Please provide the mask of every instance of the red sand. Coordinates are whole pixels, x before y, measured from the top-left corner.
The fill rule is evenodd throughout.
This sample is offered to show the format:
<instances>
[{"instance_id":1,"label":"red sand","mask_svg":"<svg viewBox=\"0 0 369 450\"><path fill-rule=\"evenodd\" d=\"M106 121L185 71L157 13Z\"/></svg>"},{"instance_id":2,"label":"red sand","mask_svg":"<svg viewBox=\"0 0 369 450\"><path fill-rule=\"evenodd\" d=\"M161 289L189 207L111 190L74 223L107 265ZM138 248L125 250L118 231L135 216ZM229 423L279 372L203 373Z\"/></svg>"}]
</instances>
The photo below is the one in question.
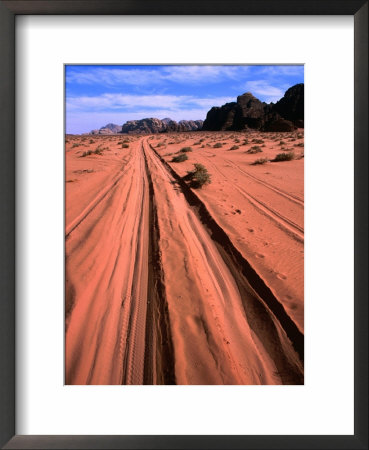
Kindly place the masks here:
<instances>
[{"instance_id":1,"label":"red sand","mask_svg":"<svg viewBox=\"0 0 369 450\"><path fill-rule=\"evenodd\" d=\"M303 146L303 132L293 133L269 133L262 136L255 133L185 133L151 136L88 136L68 137L66 150L66 384L303 384L302 342L303 338L303 157ZM194 191L197 197L192 198L190 188L176 176L184 176L197 162L205 165L212 177L212 183ZM293 149L298 160L250 165L257 158L274 158L276 154ZM188 161L165 164L184 146L192 146ZM254 145L264 145L261 153L249 154L244 152ZM93 154L82 157L83 152L102 147L102 155ZM212 148L216 142L225 143L221 148ZM127 149L117 142L130 141ZM263 144L252 143L252 139L263 139ZM234 145L240 145L239 149L229 150ZM241 145L246 137L250 144Z\"/></svg>"}]
</instances>

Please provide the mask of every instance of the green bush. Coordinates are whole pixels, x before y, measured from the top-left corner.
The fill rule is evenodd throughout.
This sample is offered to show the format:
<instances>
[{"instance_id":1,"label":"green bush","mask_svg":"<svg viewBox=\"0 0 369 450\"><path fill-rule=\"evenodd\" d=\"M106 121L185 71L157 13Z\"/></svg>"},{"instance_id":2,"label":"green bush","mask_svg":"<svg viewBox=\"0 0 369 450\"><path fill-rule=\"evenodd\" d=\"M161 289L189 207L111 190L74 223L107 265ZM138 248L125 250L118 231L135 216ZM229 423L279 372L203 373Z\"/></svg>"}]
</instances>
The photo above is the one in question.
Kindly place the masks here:
<instances>
[{"instance_id":1,"label":"green bush","mask_svg":"<svg viewBox=\"0 0 369 450\"><path fill-rule=\"evenodd\" d=\"M275 158L271 161L275 162L288 161L295 159L294 158L294 153L292 152L285 152L283 153L277 154Z\"/></svg>"},{"instance_id":2,"label":"green bush","mask_svg":"<svg viewBox=\"0 0 369 450\"><path fill-rule=\"evenodd\" d=\"M235 150L239 149L239 146L238 145L234 145L229 149L231 150Z\"/></svg>"},{"instance_id":3,"label":"green bush","mask_svg":"<svg viewBox=\"0 0 369 450\"><path fill-rule=\"evenodd\" d=\"M254 143L259 144L263 144L264 142L264 141L260 139L256 139L256 138L251 141Z\"/></svg>"},{"instance_id":4,"label":"green bush","mask_svg":"<svg viewBox=\"0 0 369 450\"><path fill-rule=\"evenodd\" d=\"M182 153L191 152L193 151L191 147L184 147L179 151Z\"/></svg>"},{"instance_id":5,"label":"green bush","mask_svg":"<svg viewBox=\"0 0 369 450\"><path fill-rule=\"evenodd\" d=\"M221 148L222 147L222 143L218 143L214 144L213 148Z\"/></svg>"},{"instance_id":6,"label":"green bush","mask_svg":"<svg viewBox=\"0 0 369 450\"><path fill-rule=\"evenodd\" d=\"M258 158L260 159L256 159L252 164L253 165L261 165L267 163L269 160L266 158Z\"/></svg>"},{"instance_id":7,"label":"green bush","mask_svg":"<svg viewBox=\"0 0 369 450\"><path fill-rule=\"evenodd\" d=\"M252 154L258 153L263 151L262 150L260 146L253 146L246 152Z\"/></svg>"},{"instance_id":8,"label":"green bush","mask_svg":"<svg viewBox=\"0 0 369 450\"><path fill-rule=\"evenodd\" d=\"M188 156L185 154L184 153L177 155L172 158L172 162L176 162L177 163L182 162L188 160Z\"/></svg>"},{"instance_id":9,"label":"green bush","mask_svg":"<svg viewBox=\"0 0 369 450\"><path fill-rule=\"evenodd\" d=\"M188 173L188 177L191 181L190 186L194 188L200 188L205 185L211 183L211 177L207 169L201 164L198 163L194 164L195 169L191 171L187 172Z\"/></svg>"},{"instance_id":10,"label":"green bush","mask_svg":"<svg viewBox=\"0 0 369 450\"><path fill-rule=\"evenodd\" d=\"M89 150L85 152L81 155L81 157L85 157L93 154L100 155L102 155L103 154L101 149L99 148L95 149L97 150Z\"/></svg>"}]
</instances>

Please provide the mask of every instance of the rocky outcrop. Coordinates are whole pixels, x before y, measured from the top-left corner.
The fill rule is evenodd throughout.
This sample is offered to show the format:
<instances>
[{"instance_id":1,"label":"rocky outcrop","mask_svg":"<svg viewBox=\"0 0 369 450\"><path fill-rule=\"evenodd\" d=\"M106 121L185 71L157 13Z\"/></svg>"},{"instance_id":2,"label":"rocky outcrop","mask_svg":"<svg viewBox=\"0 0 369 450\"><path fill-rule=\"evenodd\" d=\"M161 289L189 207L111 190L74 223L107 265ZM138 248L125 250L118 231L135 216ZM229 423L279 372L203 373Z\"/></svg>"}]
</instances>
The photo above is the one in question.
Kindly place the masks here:
<instances>
[{"instance_id":1,"label":"rocky outcrop","mask_svg":"<svg viewBox=\"0 0 369 450\"><path fill-rule=\"evenodd\" d=\"M146 118L139 120L127 121L121 128L121 133L136 134L153 134L169 132L190 131L197 131L202 129L203 121L199 120L191 121L193 120L182 120L178 122L174 121L169 118L166 118L162 120L155 118Z\"/></svg>"},{"instance_id":2,"label":"rocky outcrop","mask_svg":"<svg viewBox=\"0 0 369 450\"><path fill-rule=\"evenodd\" d=\"M234 118L236 113L237 108L237 104L234 102L225 104L221 107L212 107L208 113L203 125L203 130L213 131L222 130L229 130L233 129Z\"/></svg>"},{"instance_id":3,"label":"rocky outcrop","mask_svg":"<svg viewBox=\"0 0 369 450\"><path fill-rule=\"evenodd\" d=\"M292 131L297 128L296 127L293 122L286 120L282 118L278 118L278 119L267 121L263 127L263 131L276 132L285 132Z\"/></svg>"},{"instance_id":4,"label":"rocky outcrop","mask_svg":"<svg viewBox=\"0 0 369 450\"><path fill-rule=\"evenodd\" d=\"M202 129L203 124L203 120L182 120L178 122L178 131L198 131Z\"/></svg>"},{"instance_id":5,"label":"rocky outcrop","mask_svg":"<svg viewBox=\"0 0 369 450\"><path fill-rule=\"evenodd\" d=\"M116 124L110 123L106 125L97 130L93 130L89 133L94 135L98 134L103 135L113 134L117 134L121 132L121 126Z\"/></svg>"},{"instance_id":6,"label":"rocky outcrop","mask_svg":"<svg viewBox=\"0 0 369 450\"><path fill-rule=\"evenodd\" d=\"M286 92L283 98L282 98L273 106L273 110L277 112L282 117L298 125L303 124L304 116L304 84L301 83L291 87Z\"/></svg>"},{"instance_id":7,"label":"rocky outcrop","mask_svg":"<svg viewBox=\"0 0 369 450\"><path fill-rule=\"evenodd\" d=\"M208 113L202 129L211 131L226 130L242 130L253 129L265 131L290 131L304 126L304 84L297 84L286 91L284 97L275 104L269 104L262 102L250 93L246 93L237 97L237 102L228 103L220 107L212 107Z\"/></svg>"},{"instance_id":8,"label":"rocky outcrop","mask_svg":"<svg viewBox=\"0 0 369 450\"><path fill-rule=\"evenodd\" d=\"M154 133L161 133L166 131L169 124L166 124L159 119L155 118L144 118L146 119L128 121L122 126L121 131L123 133L151 134Z\"/></svg>"}]
</instances>

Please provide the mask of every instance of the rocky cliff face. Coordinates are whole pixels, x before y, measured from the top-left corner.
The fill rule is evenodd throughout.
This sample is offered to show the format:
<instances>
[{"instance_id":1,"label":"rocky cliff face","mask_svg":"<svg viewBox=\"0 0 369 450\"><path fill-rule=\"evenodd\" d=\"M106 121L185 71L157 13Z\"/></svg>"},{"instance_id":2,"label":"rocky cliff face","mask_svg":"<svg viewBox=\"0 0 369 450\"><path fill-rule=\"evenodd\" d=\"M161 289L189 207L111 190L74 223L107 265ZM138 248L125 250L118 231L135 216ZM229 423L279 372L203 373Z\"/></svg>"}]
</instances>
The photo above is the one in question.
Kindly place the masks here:
<instances>
[{"instance_id":1,"label":"rocky cliff face","mask_svg":"<svg viewBox=\"0 0 369 450\"><path fill-rule=\"evenodd\" d=\"M297 84L286 91L284 97L275 104L267 104L257 99L250 93L246 93L237 97L237 102L228 103L220 107L213 107L208 113L202 129L211 131L224 130L238 130L255 129L265 131L290 131L298 127L304 127L304 84Z\"/></svg>"},{"instance_id":2,"label":"rocky cliff face","mask_svg":"<svg viewBox=\"0 0 369 450\"><path fill-rule=\"evenodd\" d=\"M293 122L299 126L301 121L303 128L304 114L304 84L297 84L287 90L283 98L281 99L274 105L273 110L280 114L284 118L288 120Z\"/></svg>"},{"instance_id":3,"label":"rocky cliff face","mask_svg":"<svg viewBox=\"0 0 369 450\"><path fill-rule=\"evenodd\" d=\"M139 120L127 121L121 128L121 133L138 134L152 134L168 132L190 131L194 131L201 130L203 122L202 120L190 121L192 120L182 120L178 122L172 120L168 118L162 120L155 118L147 118Z\"/></svg>"}]
</instances>

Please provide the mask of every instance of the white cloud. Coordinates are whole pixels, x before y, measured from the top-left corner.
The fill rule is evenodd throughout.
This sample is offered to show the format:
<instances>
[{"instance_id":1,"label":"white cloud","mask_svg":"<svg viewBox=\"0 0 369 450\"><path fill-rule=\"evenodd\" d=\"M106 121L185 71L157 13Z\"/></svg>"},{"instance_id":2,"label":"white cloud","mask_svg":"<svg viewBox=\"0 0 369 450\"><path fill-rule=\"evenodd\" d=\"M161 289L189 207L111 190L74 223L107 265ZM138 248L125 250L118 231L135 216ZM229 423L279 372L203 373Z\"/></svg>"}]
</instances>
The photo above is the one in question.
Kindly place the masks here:
<instances>
[{"instance_id":1,"label":"white cloud","mask_svg":"<svg viewBox=\"0 0 369 450\"><path fill-rule=\"evenodd\" d=\"M124 84L135 85L143 85L149 83L160 82L160 80L157 76L157 71L153 70L137 69L126 70L118 68L117 69L96 67L89 70L80 71L80 70L69 69L66 79L66 83L91 84L95 84L113 86Z\"/></svg>"},{"instance_id":2,"label":"white cloud","mask_svg":"<svg viewBox=\"0 0 369 450\"><path fill-rule=\"evenodd\" d=\"M139 107L153 108L157 109L159 106L168 110L177 111L185 109L189 107L205 108L209 108L213 106L218 106L236 99L229 97L203 98L198 98L193 96L157 95L144 95L114 94L106 93L98 96L85 96L68 98L66 104L68 113L75 111L83 111L87 112L96 111L124 109L134 111Z\"/></svg>"},{"instance_id":3,"label":"white cloud","mask_svg":"<svg viewBox=\"0 0 369 450\"><path fill-rule=\"evenodd\" d=\"M228 66L224 65L218 66L214 65L210 66L193 65L189 66L177 66L165 67L163 71L164 73L163 79L182 83L191 82L217 82L226 79L236 79L240 72L246 73L248 68L245 66Z\"/></svg>"},{"instance_id":4,"label":"white cloud","mask_svg":"<svg viewBox=\"0 0 369 450\"><path fill-rule=\"evenodd\" d=\"M262 74L273 77L284 76L298 76L303 75L304 71L304 66L302 65L280 65L276 66L272 65L271 66L267 66L262 68L259 73Z\"/></svg>"},{"instance_id":5,"label":"white cloud","mask_svg":"<svg viewBox=\"0 0 369 450\"><path fill-rule=\"evenodd\" d=\"M249 71L249 66L229 66L223 65L219 66L185 65L177 66L165 66L159 69L130 69L128 65L127 68L112 68L96 67L81 71L70 66L66 78L66 83L89 84L104 84L107 86L119 86L123 84L132 85L143 86L155 84L162 84L169 81L179 83L187 83L185 84L218 82L227 79L236 80L241 74L244 75Z\"/></svg>"},{"instance_id":6,"label":"white cloud","mask_svg":"<svg viewBox=\"0 0 369 450\"><path fill-rule=\"evenodd\" d=\"M285 90L279 87L274 86L270 84L267 80L251 80L246 82L244 86L245 90L250 92L257 97L258 96L262 97L262 100L268 103L278 101L284 94Z\"/></svg>"}]
</instances>

